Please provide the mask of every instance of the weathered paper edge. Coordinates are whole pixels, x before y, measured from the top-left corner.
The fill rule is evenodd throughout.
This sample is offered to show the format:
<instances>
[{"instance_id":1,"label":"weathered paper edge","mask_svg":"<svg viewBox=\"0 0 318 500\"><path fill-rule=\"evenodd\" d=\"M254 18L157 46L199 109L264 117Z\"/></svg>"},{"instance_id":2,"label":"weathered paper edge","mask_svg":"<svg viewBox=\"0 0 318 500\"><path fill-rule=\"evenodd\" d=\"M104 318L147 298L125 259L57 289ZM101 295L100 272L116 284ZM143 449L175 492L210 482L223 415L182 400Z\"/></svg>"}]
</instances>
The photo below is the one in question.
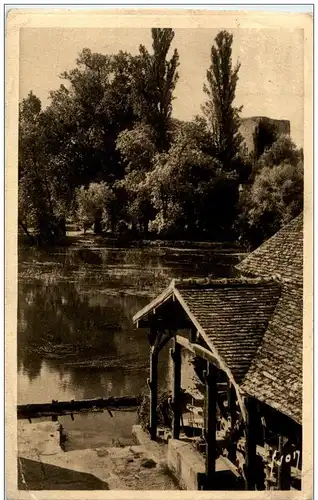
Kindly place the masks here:
<instances>
[{"instance_id":1,"label":"weathered paper edge","mask_svg":"<svg viewBox=\"0 0 318 500\"><path fill-rule=\"evenodd\" d=\"M148 28L160 26L178 28L252 28L265 29L277 27L284 29L304 28L304 138L305 172L304 271L304 339L303 374L304 378L303 399L303 429L304 436L303 451L304 471L303 488L301 492L199 492L185 491L169 492L170 498L225 499L234 497L238 499L275 498L284 500L288 497L298 499L312 499L313 467L313 332L313 157L312 147L313 118L312 114L313 104L313 26L311 14L279 13L240 11L228 11L153 9L130 9L79 11L72 9L11 9L8 14L6 26L6 99L5 103L6 133L5 224L6 259L5 264L6 287L5 292L5 376L6 412L5 416L6 472L7 496L9 500L34 498L38 500L61 499L121 499L166 498L166 492L124 491L94 492L64 491L19 491L16 486L17 480L16 408L17 400L17 345L16 341L17 321L17 189L18 133L19 71L19 28L24 27L113 27Z\"/></svg>"}]
</instances>

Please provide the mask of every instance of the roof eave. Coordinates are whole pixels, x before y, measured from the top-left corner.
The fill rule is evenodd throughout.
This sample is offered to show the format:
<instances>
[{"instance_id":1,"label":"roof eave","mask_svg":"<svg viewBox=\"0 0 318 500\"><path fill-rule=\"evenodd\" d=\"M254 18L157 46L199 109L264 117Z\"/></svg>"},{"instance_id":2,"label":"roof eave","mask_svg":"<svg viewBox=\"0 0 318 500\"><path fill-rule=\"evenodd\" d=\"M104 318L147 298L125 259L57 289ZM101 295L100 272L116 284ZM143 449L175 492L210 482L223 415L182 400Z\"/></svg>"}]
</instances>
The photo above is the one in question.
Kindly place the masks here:
<instances>
[{"instance_id":1,"label":"roof eave","mask_svg":"<svg viewBox=\"0 0 318 500\"><path fill-rule=\"evenodd\" d=\"M133 317L133 323L135 324L146 316L152 311L166 302L169 298L173 296L174 292L175 280L172 280L170 284L165 290L142 309L136 313Z\"/></svg>"}]
</instances>

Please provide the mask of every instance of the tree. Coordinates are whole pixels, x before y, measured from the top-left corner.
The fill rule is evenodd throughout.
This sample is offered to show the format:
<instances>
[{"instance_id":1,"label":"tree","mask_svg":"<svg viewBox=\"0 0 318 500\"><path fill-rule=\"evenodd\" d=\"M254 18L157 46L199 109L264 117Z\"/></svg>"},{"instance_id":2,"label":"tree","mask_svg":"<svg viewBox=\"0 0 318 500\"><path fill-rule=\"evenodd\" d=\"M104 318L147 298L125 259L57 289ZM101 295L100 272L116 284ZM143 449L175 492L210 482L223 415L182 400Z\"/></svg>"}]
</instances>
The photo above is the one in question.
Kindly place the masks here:
<instances>
[{"instance_id":1,"label":"tree","mask_svg":"<svg viewBox=\"0 0 318 500\"><path fill-rule=\"evenodd\" d=\"M238 74L240 67L239 62L232 68L232 49L233 35L224 30L219 32L215 39L215 43L211 49L211 64L207 72L207 84L204 85L204 91L208 97L203 109L204 114L211 129L212 133L216 157L221 164L223 170L228 172L233 171L239 172L241 168L240 148L243 138L239 132L240 122L239 115L243 107L234 107L235 92L238 79Z\"/></svg>"},{"instance_id":2,"label":"tree","mask_svg":"<svg viewBox=\"0 0 318 500\"><path fill-rule=\"evenodd\" d=\"M254 131L253 136L254 153L254 157L257 161L266 150L270 148L276 141L278 137L278 130L276 125L267 118L261 118Z\"/></svg>"},{"instance_id":3,"label":"tree","mask_svg":"<svg viewBox=\"0 0 318 500\"><path fill-rule=\"evenodd\" d=\"M167 56L174 37L173 29L152 29L153 49L153 55L142 44L139 48L139 55L132 60L132 97L133 109L139 119L133 128L121 132L117 137L116 148L120 153L125 172L124 178L115 185L127 191L127 217L134 230L138 228L141 233L147 235L149 222L155 215L154 211L145 182L146 175L153 167L153 159L158 152L166 150L169 146L172 126L171 114L172 110L173 93L178 79L177 69L179 56L175 49L172 56L168 61Z\"/></svg>"},{"instance_id":4,"label":"tree","mask_svg":"<svg viewBox=\"0 0 318 500\"><path fill-rule=\"evenodd\" d=\"M217 157L225 171L237 170L237 163L243 138L239 132L240 123L239 114L243 107L235 107L233 103L235 98L236 85L238 80L238 73L241 65L238 62L232 69L232 50L233 36L226 31L222 31L215 37L215 43L211 49L211 63L210 67L207 71L207 84L204 85L204 92L207 94L208 98L203 108L203 112L207 119L212 131Z\"/></svg>"},{"instance_id":5,"label":"tree","mask_svg":"<svg viewBox=\"0 0 318 500\"><path fill-rule=\"evenodd\" d=\"M132 127L135 117L131 103L132 57L123 52L110 56L92 53L89 49L84 49L79 55L74 69L61 75L66 83L50 93L51 102L43 112L40 101L32 93L20 103L19 146L19 176L21 188L19 195L20 214L27 214L24 209L27 203L31 203L30 214L26 217L22 215L19 219L20 226L26 234L31 235L27 227L31 224L39 242L53 243L65 233L65 219L74 200L76 187L102 180L112 183L123 176L119 153L116 149L116 138L121 131ZM98 230L97 219L94 229ZM111 219L113 225L113 215Z\"/></svg>"},{"instance_id":6,"label":"tree","mask_svg":"<svg viewBox=\"0 0 318 500\"><path fill-rule=\"evenodd\" d=\"M229 227L234 216L231 212L236 203L230 204L227 200L235 198L237 190L235 181L230 174L222 172L220 163L202 150L202 142L204 138L204 130L200 131L198 121L191 124L182 124L179 128L168 152L159 154L155 157L153 170L147 174L146 183L151 194L151 198L157 213L156 218L150 223L151 229L165 236L196 238L203 236L216 239L229 233Z\"/></svg>"},{"instance_id":7,"label":"tree","mask_svg":"<svg viewBox=\"0 0 318 500\"><path fill-rule=\"evenodd\" d=\"M61 217L63 210L58 185L59 181L54 174L52 167L52 158L46 155L45 138L43 122L43 114L40 101L31 91L27 98L22 100L19 107L19 215L18 219L19 225L30 240L36 239L39 244L53 244L65 235L65 228ZM32 233L28 230L32 227Z\"/></svg>"},{"instance_id":8,"label":"tree","mask_svg":"<svg viewBox=\"0 0 318 500\"><path fill-rule=\"evenodd\" d=\"M36 240L34 234L29 230L36 225L36 215L31 194L26 176L19 179L18 194L18 226L28 238L30 243L35 243Z\"/></svg>"},{"instance_id":9,"label":"tree","mask_svg":"<svg viewBox=\"0 0 318 500\"><path fill-rule=\"evenodd\" d=\"M160 151L166 150L169 145L169 131L172 109L173 94L178 78L177 68L179 64L179 56L177 50L175 49L170 60L166 60L174 37L174 31L171 29L152 28L152 42L153 54L149 53L145 46L140 45L139 50L139 56L134 60L133 69L133 79L132 94L134 110L140 121L149 126L154 130L157 149Z\"/></svg>"},{"instance_id":10,"label":"tree","mask_svg":"<svg viewBox=\"0 0 318 500\"><path fill-rule=\"evenodd\" d=\"M256 171L259 171L266 166L272 168L279 165L283 163L288 163L293 166L297 166L300 161L302 161L303 153L301 149L298 149L294 143L288 135L281 135L272 145L269 149L265 150L264 152L256 164Z\"/></svg>"},{"instance_id":11,"label":"tree","mask_svg":"<svg viewBox=\"0 0 318 500\"><path fill-rule=\"evenodd\" d=\"M251 242L253 246L258 246L265 240L277 232L280 228L302 212L303 208L303 164L299 163L296 167L288 163L282 163L274 168L264 167L256 177L249 194L248 204L247 221L249 236Z\"/></svg>"},{"instance_id":12,"label":"tree","mask_svg":"<svg viewBox=\"0 0 318 500\"><path fill-rule=\"evenodd\" d=\"M52 104L50 108L53 131L52 144L60 144L59 154L63 156L76 174L77 185L86 184L92 181L100 181L113 182L124 174L120 169L120 157L116 150L116 140L118 135L122 130L132 128L135 118L131 102L132 58L129 54L122 52L110 56L92 52L88 49L83 49L76 61L76 68L61 75L67 84L67 88L63 85L58 90L51 93Z\"/></svg>"},{"instance_id":13,"label":"tree","mask_svg":"<svg viewBox=\"0 0 318 500\"><path fill-rule=\"evenodd\" d=\"M122 161L126 174L136 171L143 173L149 171L152 167L152 160L157 151L155 143L155 137L152 129L150 126L139 123L129 130L127 129L123 131L118 135L116 143L116 149L120 152Z\"/></svg>"},{"instance_id":14,"label":"tree","mask_svg":"<svg viewBox=\"0 0 318 500\"><path fill-rule=\"evenodd\" d=\"M127 196L127 217L135 230L138 226L141 233L147 234L149 222L154 215L153 209L148 192L145 186L145 181L146 175L153 167L153 159L157 151L155 143L155 139L153 131L150 126L139 123L133 129L124 131L120 133L117 139L116 146L121 155L123 163L125 167L125 177L117 183L117 186L126 190Z\"/></svg>"},{"instance_id":15,"label":"tree","mask_svg":"<svg viewBox=\"0 0 318 500\"><path fill-rule=\"evenodd\" d=\"M19 105L19 179L33 169L37 161L38 151L40 147L40 140L39 133L41 109L41 101L31 91L25 99L23 99Z\"/></svg>"},{"instance_id":16,"label":"tree","mask_svg":"<svg viewBox=\"0 0 318 500\"><path fill-rule=\"evenodd\" d=\"M93 182L86 188L82 186L76 190L76 218L80 227L84 229L84 232L94 224L94 231L97 235L102 232L102 221L103 221L112 225L112 205L115 197L113 192L109 186L104 182L97 183Z\"/></svg>"},{"instance_id":17,"label":"tree","mask_svg":"<svg viewBox=\"0 0 318 500\"><path fill-rule=\"evenodd\" d=\"M303 150L297 148L289 136L280 136L270 148L266 149L254 166L251 184L244 187L240 197L240 213L236 222L237 231L241 239L248 242L253 247L259 246L264 240L271 236L302 211L303 203Z\"/></svg>"}]
</instances>

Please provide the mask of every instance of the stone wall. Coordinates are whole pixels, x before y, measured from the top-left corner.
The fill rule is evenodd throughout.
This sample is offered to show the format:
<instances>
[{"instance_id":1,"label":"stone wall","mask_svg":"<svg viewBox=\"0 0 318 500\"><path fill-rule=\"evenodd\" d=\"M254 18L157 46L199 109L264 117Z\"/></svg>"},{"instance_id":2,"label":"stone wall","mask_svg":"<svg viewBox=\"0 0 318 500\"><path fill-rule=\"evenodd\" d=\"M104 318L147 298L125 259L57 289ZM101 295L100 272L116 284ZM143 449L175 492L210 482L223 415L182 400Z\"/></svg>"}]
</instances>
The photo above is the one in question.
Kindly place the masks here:
<instances>
[{"instance_id":1,"label":"stone wall","mask_svg":"<svg viewBox=\"0 0 318 500\"><path fill-rule=\"evenodd\" d=\"M241 120L240 132L244 138L246 144L250 153L253 149L253 134L255 130L256 126L257 126L261 119L266 119L270 123L276 125L279 135L284 135L282 134L290 135L290 120L277 120L266 117L258 116L253 117L243 118Z\"/></svg>"}]
</instances>

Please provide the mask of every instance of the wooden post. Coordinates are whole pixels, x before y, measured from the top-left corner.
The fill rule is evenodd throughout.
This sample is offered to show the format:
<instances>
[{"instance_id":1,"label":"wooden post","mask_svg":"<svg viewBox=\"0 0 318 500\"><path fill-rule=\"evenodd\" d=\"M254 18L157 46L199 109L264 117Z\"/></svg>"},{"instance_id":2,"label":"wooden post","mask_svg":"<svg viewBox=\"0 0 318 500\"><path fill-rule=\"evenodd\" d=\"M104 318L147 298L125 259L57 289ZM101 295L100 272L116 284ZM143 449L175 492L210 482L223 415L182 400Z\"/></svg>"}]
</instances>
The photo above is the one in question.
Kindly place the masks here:
<instances>
[{"instance_id":1,"label":"wooden post","mask_svg":"<svg viewBox=\"0 0 318 500\"><path fill-rule=\"evenodd\" d=\"M150 352L150 379L149 383L150 389L150 434L151 440L156 440L157 436L157 411L158 389L158 353L154 351L152 346Z\"/></svg>"},{"instance_id":2,"label":"wooden post","mask_svg":"<svg viewBox=\"0 0 318 500\"><path fill-rule=\"evenodd\" d=\"M279 435L279 445L278 450L280 455L281 465L278 466L278 470L277 485L278 490L290 490L291 480L291 467L290 462L286 462L286 458L283 454L283 437Z\"/></svg>"},{"instance_id":3,"label":"wooden post","mask_svg":"<svg viewBox=\"0 0 318 500\"><path fill-rule=\"evenodd\" d=\"M216 455L216 426L217 392L216 367L212 364L208 362L207 365L207 370L205 374L206 392L206 403L205 426L206 452L206 490L212 489L215 475Z\"/></svg>"},{"instance_id":4,"label":"wooden post","mask_svg":"<svg viewBox=\"0 0 318 500\"><path fill-rule=\"evenodd\" d=\"M245 401L246 408L247 412L246 433L245 454L245 466L246 486L246 490L255 490L255 476L256 454L256 428L255 424L256 420L256 403L254 398L247 397Z\"/></svg>"},{"instance_id":5,"label":"wooden post","mask_svg":"<svg viewBox=\"0 0 318 500\"><path fill-rule=\"evenodd\" d=\"M197 339L197 329L195 327L191 327L190 332L190 341L191 343L195 343Z\"/></svg>"},{"instance_id":6,"label":"wooden post","mask_svg":"<svg viewBox=\"0 0 318 500\"><path fill-rule=\"evenodd\" d=\"M174 338L174 347L171 352L173 360L174 365L173 386L173 409L174 413L173 420L173 425L172 430L174 439L179 439L180 431L181 407L180 395L181 385L181 345L177 343Z\"/></svg>"},{"instance_id":7,"label":"wooden post","mask_svg":"<svg viewBox=\"0 0 318 500\"><path fill-rule=\"evenodd\" d=\"M234 430L237 418L236 407L236 393L233 384L228 379L228 392L227 396L229 413L230 414L231 426L231 432L235 431ZM236 442L231 442L229 446L229 454L228 458L235 464L236 460L236 447L237 449Z\"/></svg>"}]
</instances>

